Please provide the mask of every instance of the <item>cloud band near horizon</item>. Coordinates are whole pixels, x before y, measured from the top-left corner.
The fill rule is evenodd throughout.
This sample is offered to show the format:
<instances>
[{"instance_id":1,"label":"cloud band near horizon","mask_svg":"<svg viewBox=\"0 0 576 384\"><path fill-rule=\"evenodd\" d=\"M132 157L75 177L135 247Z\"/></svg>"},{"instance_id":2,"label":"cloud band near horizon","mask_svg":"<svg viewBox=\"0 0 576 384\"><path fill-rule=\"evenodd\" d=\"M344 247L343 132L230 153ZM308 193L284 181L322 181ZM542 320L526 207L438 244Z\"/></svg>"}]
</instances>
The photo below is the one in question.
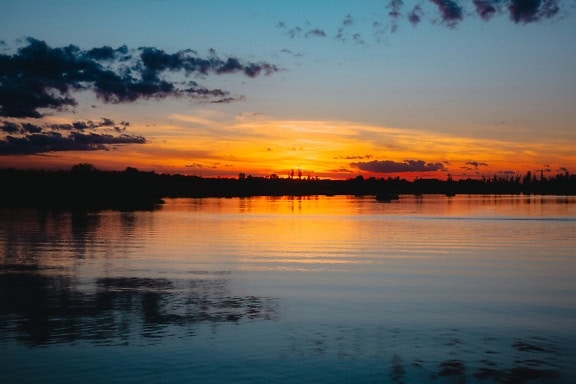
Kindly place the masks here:
<instances>
[{"instance_id":1,"label":"cloud band near horizon","mask_svg":"<svg viewBox=\"0 0 576 384\"><path fill-rule=\"evenodd\" d=\"M375 160L367 162L354 162L349 165L360 170L375 173L398 173L421 172L429 172L442 171L446 170L444 164L438 162L434 163L427 163L422 160L407 160L400 162L389 160Z\"/></svg>"},{"instance_id":2,"label":"cloud band near horizon","mask_svg":"<svg viewBox=\"0 0 576 384\"><path fill-rule=\"evenodd\" d=\"M126 129L129 123L124 121L117 125L112 119L104 118L100 121L77 121L67 124L47 124L41 125L24 122L3 121L0 130L5 136L0 142L0 156L11 155L31 155L51 152L72 151L83 151L110 150L114 145L131 144L143 144L147 142L144 136L127 134ZM106 132L99 132L100 128L104 128Z\"/></svg>"}]
</instances>

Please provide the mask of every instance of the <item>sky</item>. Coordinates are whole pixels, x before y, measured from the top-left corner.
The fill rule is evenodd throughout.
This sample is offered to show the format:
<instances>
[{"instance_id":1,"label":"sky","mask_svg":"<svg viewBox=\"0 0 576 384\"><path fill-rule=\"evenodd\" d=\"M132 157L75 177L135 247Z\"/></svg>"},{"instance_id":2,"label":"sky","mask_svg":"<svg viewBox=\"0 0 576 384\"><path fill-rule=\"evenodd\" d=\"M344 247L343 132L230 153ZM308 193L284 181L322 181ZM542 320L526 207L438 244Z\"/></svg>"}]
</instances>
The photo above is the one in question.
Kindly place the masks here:
<instances>
[{"instance_id":1,"label":"sky","mask_svg":"<svg viewBox=\"0 0 576 384\"><path fill-rule=\"evenodd\" d=\"M123 170L129 166L140 170L217 177L288 175L299 172L305 177L343 179L358 177L447 178L511 177L529 172L547 175L576 171L576 0L307 0L275 1L253 0L117 0L113 1L43 0L2 0L0 18L0 168L69 169L77 163L89 163L102 170Z\"/></svg>"}]
</instances>

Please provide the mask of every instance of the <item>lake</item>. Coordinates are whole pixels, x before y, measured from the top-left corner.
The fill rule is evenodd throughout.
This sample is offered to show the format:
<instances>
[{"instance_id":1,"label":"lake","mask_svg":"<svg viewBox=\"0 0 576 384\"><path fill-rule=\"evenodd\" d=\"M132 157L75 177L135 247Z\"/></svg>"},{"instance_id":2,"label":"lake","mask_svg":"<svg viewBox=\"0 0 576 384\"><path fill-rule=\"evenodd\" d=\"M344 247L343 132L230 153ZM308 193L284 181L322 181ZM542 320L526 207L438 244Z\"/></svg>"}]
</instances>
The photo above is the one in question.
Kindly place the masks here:
<instances>
[{"instance_id":1,"label":"lake","mask_svg":"<svg viewBox=\"0 0 576 384\"><path fill-rule=\"evenodd\" d=\"M545 196L429 195L401 195L399 200L384 204L371 197L336 196L171 199L154 211L123 212L105 211L88 213L26 209L0 209L0 383L189 383L576 383L576 197Z\"/></svg>"}]
</instances>

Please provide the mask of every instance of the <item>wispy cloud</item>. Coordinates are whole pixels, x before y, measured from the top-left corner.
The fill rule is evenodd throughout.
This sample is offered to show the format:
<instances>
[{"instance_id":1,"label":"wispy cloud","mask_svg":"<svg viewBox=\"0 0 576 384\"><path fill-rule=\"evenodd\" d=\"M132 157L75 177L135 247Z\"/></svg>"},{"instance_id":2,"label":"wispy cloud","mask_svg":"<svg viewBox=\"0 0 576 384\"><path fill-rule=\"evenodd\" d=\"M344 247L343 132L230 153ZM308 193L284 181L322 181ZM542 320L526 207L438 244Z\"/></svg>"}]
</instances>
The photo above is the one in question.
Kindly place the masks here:
<instances>
[{"instance_id":1,"label":"wispy cloud","mask_svg":"<svg viewBox=\"0 0 576 384\"><path fill-rule=\"evenodd\" d=\"M285 34L292 39L300 36L307 39L314 37L318 37L323 38L327 36L325 31L321 28L315 27L317 28L310 28L308 21L304 27L298 26L293 27L289 28L285 22L281 21L276 24L276 27L284 31Z\"/></svg>"},{"instance_id":2,"label":"wispy cloud","mask_svg":"<svg viewBox=\"0 0 576 384\"><path fill-rule=\"evenodd\" d=\"M454 29L467 18L478 17L487 22L498 15L506 16L509 20L516 24L525 24L539 22L557 17L561 10L561 0L473 0L469 3L455 0L420 0L415 3L401 0L387 0L387 13L376 18L369 22L373 30L376 42L382 41L382 35L386 32L395 33L405 21L415 26L426 20L433 23ZM366 41L360 37L360 29L365 30L365 22L347 13L337 25L336 29L332 31L326 28L319 27L312 29L307 28L308 22L303 26L288 27L285 22L278 22L276 26L284 31L290 38L319 36L323 37L330 36L341 42L349 41L362 45L367 45Z\"/></svg>"},{"instance_id":3,"label":"wispy cloud","mask_svg":"<svg viewBox=\"0 0 576 384\"><path fill-rule=\"evenodd\" d=\"M326 33L322 29L318 28L315 28L308 31L304 34L304 37L308 38L309 37L326 37Z\"/></svg>"}]
</instances>

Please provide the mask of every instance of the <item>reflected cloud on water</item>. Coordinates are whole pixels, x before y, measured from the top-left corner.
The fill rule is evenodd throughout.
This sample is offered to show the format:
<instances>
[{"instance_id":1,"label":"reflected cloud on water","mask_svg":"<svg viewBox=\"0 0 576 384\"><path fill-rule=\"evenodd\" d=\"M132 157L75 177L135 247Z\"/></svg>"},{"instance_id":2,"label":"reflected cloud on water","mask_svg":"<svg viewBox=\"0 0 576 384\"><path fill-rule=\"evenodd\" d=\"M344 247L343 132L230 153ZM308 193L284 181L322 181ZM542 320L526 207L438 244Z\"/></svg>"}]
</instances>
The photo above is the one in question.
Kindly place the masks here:
<instances>
[{"instance_id":1,"label":"reflected cloud on water","mask_svg":"<svg viewBox=\"0 0 576 384\"><path fill-rule=\"evenodd\" d=\"M271 320L277 316L277 300L273 298L237 295L229 290L228 281L222 273L201 274L201 278L178 281L160 278L122 277L100 277L92 284L82 284L67 276L56 273L51 269L43 270L39 267L5 265L0 274L0 342L16 340L29 345L38 345L87 341L99 344L153 343L154 338L192 335L199 324L239 323L244 321Z\"/></svg>"},{"instance_id":2,"label":"reflected cloud on water","mask_svg":"<svg viewBox=\"0 0 576 384\"><path fill-rule=\"evenodd\" d=\"M382 382L398 384L419 383L500 383L510 384L531 383L571 383L570 378L562 375L570 365L569 356L571 345L556 338L524 335L521 339L508 333L491 334L477 333L462 329L437 329L425 328L421 329L378 326L374 327L352 327L344 325L335 328L325 327L308 331L295 328L291 330L282 355L287 358L295 356L303 360L333 359L344 363L349 362L368 361L381 367L371 375L371 382Z\"/></svg>"}]
</instances>

